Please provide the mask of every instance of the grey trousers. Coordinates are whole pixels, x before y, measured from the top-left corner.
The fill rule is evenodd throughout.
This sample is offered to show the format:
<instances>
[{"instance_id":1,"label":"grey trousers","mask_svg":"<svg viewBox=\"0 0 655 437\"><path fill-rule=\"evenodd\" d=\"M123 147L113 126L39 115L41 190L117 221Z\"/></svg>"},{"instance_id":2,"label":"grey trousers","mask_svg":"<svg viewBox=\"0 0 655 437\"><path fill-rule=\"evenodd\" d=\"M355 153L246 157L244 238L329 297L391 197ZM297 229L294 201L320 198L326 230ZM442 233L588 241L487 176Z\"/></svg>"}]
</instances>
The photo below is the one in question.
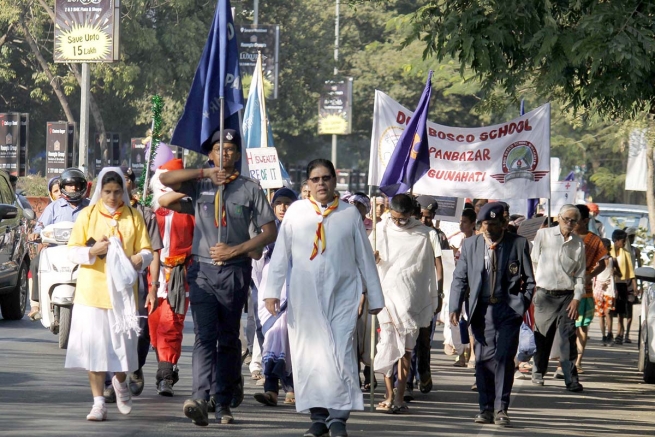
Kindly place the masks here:
<instances>
[{"instance_id":1,"label":"grey trousers","mask_svg":"<svg viewBox=\"0 0 655 437\"><path fill-rule=\"evenodd\" d=\"M312 422L323 422L329 427L333 422L338 421L344 423L348 420L350 414L350 410L337 410L318 407L313 407L315 408L310 408L310 413Z\"/></svg>"},{"instance_id":2,"label":"grey trousers","mask_svg":"<svg viewBox=\"0 0 655 437\"><path fill-rule=\"evenodd\" d=\"M575 319L571 319L567 313L567 308L573 299L573 292L557 296L546 293L542 288L537 288L533 301L535 309L534 313L535 325L534 335L537 349L534 358L533 375L542 377L547 373L548 361L555 337L559 336L560 348L559 355L566 384L579 381L575 364L577 354Z\"/></svg>"}]
</instances>

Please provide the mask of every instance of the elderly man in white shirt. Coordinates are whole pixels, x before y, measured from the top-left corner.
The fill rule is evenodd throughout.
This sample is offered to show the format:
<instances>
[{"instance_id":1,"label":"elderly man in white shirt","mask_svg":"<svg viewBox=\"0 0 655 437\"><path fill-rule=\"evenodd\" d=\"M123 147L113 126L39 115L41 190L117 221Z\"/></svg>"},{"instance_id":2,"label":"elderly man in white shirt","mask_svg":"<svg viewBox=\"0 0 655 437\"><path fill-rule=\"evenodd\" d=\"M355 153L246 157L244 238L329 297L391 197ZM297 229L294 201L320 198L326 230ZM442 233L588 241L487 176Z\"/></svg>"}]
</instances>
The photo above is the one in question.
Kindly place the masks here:
<instances>
[{"instance_id":1,"label":"elderly man in white shirt","mask_svg":"<svg viewBox=\"0 0 655 437\"><path fill-rule=\"evenodd\" d=\"M538 385L544 385L543 378L547 371L548 360L555 336L559 335L560 345L560 358L567 390L574 392L581 392L583 387L578 380L577 370L574 364L577 357L576 334L575 321L578 316L578 304L584 293L586 260L583 240L572 232L580 217L580 212L573 204L567 204L560 209L558 220L559 226L539 230L535 237L531 256L536 275L537 291L533 299L535 310L535 341L537 349L534 359L532 382Z\"/></svg>"}]
</instances>

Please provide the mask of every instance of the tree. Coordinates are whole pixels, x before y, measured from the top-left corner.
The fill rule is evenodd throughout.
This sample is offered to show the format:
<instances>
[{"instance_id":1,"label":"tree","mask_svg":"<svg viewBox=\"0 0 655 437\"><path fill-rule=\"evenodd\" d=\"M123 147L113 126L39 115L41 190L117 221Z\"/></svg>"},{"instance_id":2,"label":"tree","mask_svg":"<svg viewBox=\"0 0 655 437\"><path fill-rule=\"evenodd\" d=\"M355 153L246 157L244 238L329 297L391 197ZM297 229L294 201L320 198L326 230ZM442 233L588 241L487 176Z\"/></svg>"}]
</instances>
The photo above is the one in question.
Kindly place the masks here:
<instances>
[{"instance_id":1,"label":"tree","mask_svg":"<svg viewBox=\"0 0 655 437\"><path fill-rule=\"evenodd\" d=\"M538 96L562 102L564 108L587 118L597 114L608 122L623 123L655 109L655 84L652 80L655 70L652 54L655 47L655 3L636 0L613 2L552 0L541 2L526 0L429 0L411 15L412 31L404 44L420 41L424 44L424 57L442 59L449 57L457 59L462 72L470 68L480 82L488 108L497 107L499 101L515 102L528 90L533 90ZM655 199L653 195L653 164L649 161L649 177L648 204L651 230L655 230ZM649 156L653 155L653 141L649 145Z\"/></svg>"}]
</instances>

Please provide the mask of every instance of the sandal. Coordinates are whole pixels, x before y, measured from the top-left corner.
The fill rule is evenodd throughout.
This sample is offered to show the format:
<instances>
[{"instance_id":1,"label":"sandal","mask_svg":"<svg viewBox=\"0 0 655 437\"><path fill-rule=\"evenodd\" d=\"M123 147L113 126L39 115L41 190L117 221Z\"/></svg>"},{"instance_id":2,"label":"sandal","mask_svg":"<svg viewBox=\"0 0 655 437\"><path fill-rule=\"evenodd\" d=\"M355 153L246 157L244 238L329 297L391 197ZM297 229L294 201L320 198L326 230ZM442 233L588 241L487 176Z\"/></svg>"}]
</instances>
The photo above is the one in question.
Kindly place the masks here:
<instances>
[{"instance_id":1,"label":"sandal","mask_svg":"<svg viewBox=\"0 0 655 437\"><path fill-rule=\"evenodd\" d=\"M365 383L363 386L362 391L367 392L369 392L371 388L371 384L369 383ZM377 381L374 381L373 387L374 389L377 388Z\"/></svg>"},{"instance_id":2,"label":"sandal","mask_svg":"<svg viewBox=\"0 0 655 437\"><path fill-rule=\"evenodd\" d=\"M264 378L264 377L261 372L261 371L256 370L258 371L252 372L251 377L252 380L260 380Z\"/></svg>"},{"instance_id":3,"label":"sandal","mask_svg":"<svg viewBox=\"0 0 655 437\"><path fill-rule=\"evenodd\" d=\"M41 313L40 312L40 308L32 308L28 314L28 318L33 321L37 321L41 319L42 317Z\"/></svg>"},{"instance_id":4,"label":"sandal","mask_svg":"<svg viewBox=\"0 0 655 437\"><path fill-rule=\"evenodd\" d=\"M287 392L285 396L284 404L291 405L295 405L295 393L291 392Z\"/></svg>"},{"instance_id":5,"label":"sandal","mask_svg":"<svg viewBox=\"0 0 655 437\"><path fill-rule=\"evenodd\" d=\"M392 405L391 403L386 401L382 401L377 405L376 410L379 411L386 413L391 413L393 412Z\"/></svg>"},{"instance_id":6,"label":"sandal","mask_svg":"<svg viewBox=\"0 0 655 437\"><path fill-rule=\"evenodd\" d=\"M531 373L532 369L533 366L529 363L527 362L521 362L518 367L519 372L523 374L527 373Z\"/></svg>"},{"instance_id":7,"label":"sandal","mask_svg":"<svg viewBox=\"0 0 655 437\"><path fill-rule=\"evenodd\" d=\"M400 405L393 405L392 408L392 414L407 414L409 413L409 409L407 405L407 404L404 403Z\"/></svg>"}]
</instances>

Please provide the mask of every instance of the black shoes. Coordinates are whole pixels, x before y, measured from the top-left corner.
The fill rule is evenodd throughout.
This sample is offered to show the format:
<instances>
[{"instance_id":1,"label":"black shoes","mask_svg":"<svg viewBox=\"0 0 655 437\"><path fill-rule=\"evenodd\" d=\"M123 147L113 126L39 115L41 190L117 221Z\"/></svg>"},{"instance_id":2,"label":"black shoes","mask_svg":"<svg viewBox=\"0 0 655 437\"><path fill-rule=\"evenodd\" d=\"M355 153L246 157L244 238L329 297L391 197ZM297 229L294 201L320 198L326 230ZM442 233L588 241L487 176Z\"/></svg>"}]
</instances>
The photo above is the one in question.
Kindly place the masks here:
<instances>
[{"instance_id":1,"label":"black shoes","mask_svg":"<svg viewBox=\"0 0 655 437\"><path fill-rule=\"evenodd\" d=\"M199 400L189 399L184 402L183 409L185 416L191 419L194 424L198 426L208 426L207 402L204 400Z\"/></svg>"},{"instance_id":2,"label":"black shoes","mask_svg":"<svg viewBox=\"0 0 655 437\"><path fill-rule=\"evenodd\" d=\"M230 404L230 408L236 408L243 402L244 396L244 380L243 376L240 376L239 380L234 390L233 396L232 400Z\"/></svg>"},{"instance_id":3,"label":"black shoes","mask_svg":"<svg viewBox=\"0 0 655 437\"><path fill-rule=\"evenodd\" d=\"M433 384L430 371L425 374L420 376L419 381L419 388L422 394L423 393L428 393L432 390L433 386Z\"/></svg>"},{"instance_id":4,"label":"black shoes","mask_svg":"<svg viewBox=\"0 0 655 437\"><path fill-rule=\"evenodd\" d=\"M309 429L304 433L303 437L326 437L330 436L328 428L325 423L321 422L313 422Z\"/></svg>"},{"instance_id":5,"label":"black shoes","mask_svg":"<svg viewBox=\"0 0 655 437\"><path fill-rule=\"evenodd\" d=\"M234 417L232 414L229 406L221 406L220 408L215 414L216 419L219 420L221 424L232 424L234 421Z\"/></svg>"},{"instance_id":6,"label":"black shoes","mask_svg":"<svg viewBox=\"0 0 655 437\"><path fill-rule=\"evenodd\" d=\"M496 413L494 417L494 423L499 426L508 427L510 426L510 420L506 411L501 410L497 412Z\"/></svg>"},{"instance_id":7,"label":"black shoes","mask_svg":"<svg viewBox=\"0 0 655 437\"><path fill-rule=\"evenodd\" d=\"M173 386L172 381L171 381L164 379L159 382L157 387L157 391L159 395L168 397L172 397L174 394Z\"/></svg>"},{"instance_id":8,"label":"black shoes","mask_svg":"<svg viewBox=\"0 0 655 437\"><path fill-rule=\"evenodd\" d=\"M480 412L480 413L476 415L474 421L479 424L489 424L494 422L494 415L492 411L490 410L485 410Z\"/></svg>"},{"instance_id":9,"label":"black shoes","mask_svg":"<svg viewBox=\"0 0 655 437\"><path fill-rule=\"evenodd\" d=\"M329 437L348 437L348 435L346 429L346 424L342 422L338 421L333 421L335 422L332 422L329 428Z\"/></svg>"},{"instance_id":10,"label":"black shoes","mask_svg":"<svg viewBox=\"0 0 655 437\"><path fill-rule=\"evenodd\" d=\"M566 389L569 391L574 392L582 392L583 390L583 386L579 382L575 381L566 385Z\"/></svg>"},{"instance_id":11,"label":"black shoes","mask_svg":"<svg viewBox=\"0 0 655 437\"><path fill-rule=\"evenodd\" d=\"M128 384L130 391L133 396L139 396L142 392L144 388L144 378L142 369L140 369L130 375L129 384Z\"/></svg>"}]
</instances>

